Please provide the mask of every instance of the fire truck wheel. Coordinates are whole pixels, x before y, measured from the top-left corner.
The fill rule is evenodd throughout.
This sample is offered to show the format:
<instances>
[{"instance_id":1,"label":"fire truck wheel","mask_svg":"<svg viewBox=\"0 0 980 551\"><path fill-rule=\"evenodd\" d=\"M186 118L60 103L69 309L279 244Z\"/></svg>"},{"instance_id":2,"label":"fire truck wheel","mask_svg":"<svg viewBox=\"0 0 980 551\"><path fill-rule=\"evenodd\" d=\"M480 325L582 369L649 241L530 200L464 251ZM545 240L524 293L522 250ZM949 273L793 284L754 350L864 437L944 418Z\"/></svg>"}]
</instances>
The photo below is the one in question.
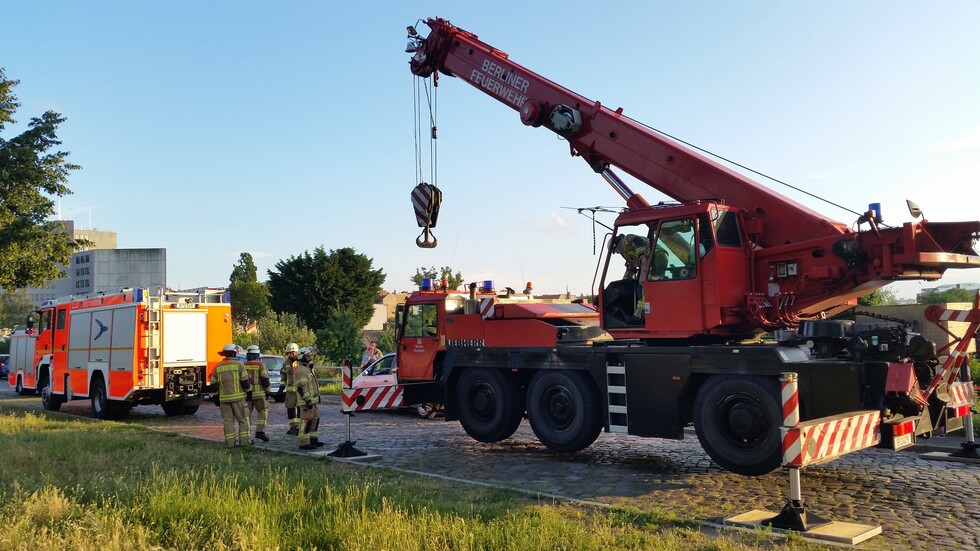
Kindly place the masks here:
<instances>
[{"instance_id":1,"label":"fire truck wheel","mask_svg":"<svg viewBox=\"0 0 980 551\"><path fill-rule=\"evenodd\" d=\"M109 399L106 389L105 383L101 376L95 376L92 381L90 391L92 411L95 418L102 419L119 419L127 416L131 408L130 404L124 403L119 403Z\"/></svg>"},{"instance_id":2,"label":"fire truck wheel","mask_svg":"<svg viewBox=\"0 0 980 551\"><path fill-rule=\"evenodd\" d=\"M782 415L779 386L775 378L740 376L717 376L708 380L699 391L695 399L693 416L697 436L703 448L718 465L729 471L746 476L759 476L777 469L781 464L782 448L780 430Z\"/></svg>"},{"instance_id":3,"label":"fire truck wheel","mask_svg":"<svg viewBox=\"0 0 980 551\"><path fill-rule=\"evenodd\" d=\"M476 440L488 443L496 442L508 438L517 430L523 415L519 387L516 379L508 376L501 370L482 368L465 368L456 385L456 402L460 422L467 434Z\"/></svg>"},{"instance_id":4,"label":"fire truck wheel","mask_svg":"<svg viewBox=\"0 0 980 551\"><path fill-rule=\"evenodd\" d=\"M48 379L44 379L42 383L41 394L42 407L46 410L51 411L59 411L61 406L64 401L62 397L52 394L52 391L50 383Z\"/></svg>"},{"instance_id":5,"label":"fire truck wheel","mask_svg":"<svg viewBox=\"0 0 980 551\"><path fill-rule=\"evenodd\" d=\"M22 382L21 378L18 376L16 380L15 390L16 394L20 395L24 395L25 393Z\"/></svg>"},{"instance_id":6,"label":"fire truck wheel","mask_svg":"<svg viewBox=\"0 0 980 551\"><path fill-rule=\"evenodd\" d=\"M559 452L574 452L584 449L594 442L603 428L603 417L600 412L598 392L591 380L583 372L542 370L535 374L529 385L527 396L527 411L530 424L537 438L551 450Z\"/></svg>"}]
</instances>

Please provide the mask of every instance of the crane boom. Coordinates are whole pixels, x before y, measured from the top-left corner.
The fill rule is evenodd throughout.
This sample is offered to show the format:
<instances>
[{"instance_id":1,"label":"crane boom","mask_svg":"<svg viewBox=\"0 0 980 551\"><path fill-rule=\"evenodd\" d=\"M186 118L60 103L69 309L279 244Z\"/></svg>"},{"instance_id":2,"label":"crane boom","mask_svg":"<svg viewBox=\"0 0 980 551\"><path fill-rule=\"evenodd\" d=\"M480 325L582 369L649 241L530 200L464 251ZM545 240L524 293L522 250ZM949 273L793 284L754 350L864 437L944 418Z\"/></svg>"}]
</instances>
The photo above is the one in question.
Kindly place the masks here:
<instances>
[{"instance_id":1,"label":"crane boom","mask_svg":"<svg viewBox=\"0 0 980 551\"><path fill-rule=\"evenodd\" d=\"M847 233L847 227L777 193L625 116L622 109L613 110L553 82L510 60L507 54L483 42L474 34L454 26L444 19L428 19L427 24L432 30L412 59L412 72L426 77L436 70L459 78L501 103L519 112L525 125L546 127L567 139L574 155L581 156L597 173L616 167L677 201L722 200L727 204L742 209L763 221L762 246L791 243L806 239Z\"/></svg>"},{"instance_id":2,"label":"crane boom","mask_svg":"<svg viewBox=\"0 0 980 551\"><path fill-rule=\"evenodd\" d=\"M443 74L458 78L518 112L524 125L549 129L568 141L572 155L581 157L624 198L629 209L616 219L616 238L629 231L639 234L638 244L649 242L622 280L608 281L610 253L607 257L598 300L604 327L617 338L672 339L707 335L738 336L763 328L792 327L802 319L827 316L847 307L859 296L893 281L907 279L938 280L947 269L980 267L980 257L974 248L980 232L980 222L907 222L899 227L881 227L880 213L871 208L857 220L857 229L830 219L625 116L621 108L613 110L553 82L511 60L507 54L442 18L426 19L431 32L424 38L409 26L410 70L423 79ZM617 177L614 168L628 173L640 181L682 203L676 207L652 206Z\"/></svg>"}]
</instances>

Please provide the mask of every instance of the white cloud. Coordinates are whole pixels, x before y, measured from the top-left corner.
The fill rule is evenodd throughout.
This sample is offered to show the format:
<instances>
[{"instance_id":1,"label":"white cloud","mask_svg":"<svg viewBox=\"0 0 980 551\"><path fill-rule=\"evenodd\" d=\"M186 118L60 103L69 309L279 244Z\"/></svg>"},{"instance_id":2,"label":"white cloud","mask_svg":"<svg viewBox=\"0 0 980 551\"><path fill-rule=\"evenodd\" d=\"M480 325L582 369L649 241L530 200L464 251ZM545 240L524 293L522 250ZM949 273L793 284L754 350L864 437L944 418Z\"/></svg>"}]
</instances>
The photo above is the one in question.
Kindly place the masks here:
<instances>
[{"instance_id":1,"label":"white cloud","mask_svg":"<svg viewBox=\"0 0 980 551\"><path fill-rule=\"evenodd\" d=\"M547 233L567 230L569 227L568 221L562 217L559 213L552 211L545 220L535 221L530 223L531 228L536 231Z\"/></svg>"}]
</instances>

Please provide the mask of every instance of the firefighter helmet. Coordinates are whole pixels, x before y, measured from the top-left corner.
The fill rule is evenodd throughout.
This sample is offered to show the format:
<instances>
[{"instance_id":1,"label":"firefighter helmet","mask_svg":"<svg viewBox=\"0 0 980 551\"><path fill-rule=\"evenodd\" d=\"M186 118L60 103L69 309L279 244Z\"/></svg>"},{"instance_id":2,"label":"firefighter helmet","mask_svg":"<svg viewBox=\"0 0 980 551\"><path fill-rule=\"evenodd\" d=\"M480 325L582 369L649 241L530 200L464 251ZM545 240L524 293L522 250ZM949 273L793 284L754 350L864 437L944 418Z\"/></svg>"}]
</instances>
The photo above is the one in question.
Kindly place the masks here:
<instances>
[{"instance_id":1,"label":"firefighter helmet","mask_svg":"<svg viewBox=\"0 0 980 551\"><path fill-rule=\"evenodd\" d=\"M298 345L295 343L288 343L285 350L287 354L293 352L297 352L298 354L299 349Z\"/></svg>"},{"instance_id":2,"label":"firefighter helmet","mask_svg":"<svg viewBox=\"0 0 980 551\"><path fill-rule=\"evenodd\" d=\"M222 349L221 354L227 356L232 356L237 355L238 348L234 343L230 343L225 345Z\"/></svg>"},{"instance_id":3,"label":"firefighter helmet","mask_svg":"<svg viewBox=\"0 0 980 551\"><path fill-rule=\"evenodd\" d=\"M250 354L261 354L260 348L256 345L251 345L247 348L246 352Z\"/></svg>"}]
</instances>

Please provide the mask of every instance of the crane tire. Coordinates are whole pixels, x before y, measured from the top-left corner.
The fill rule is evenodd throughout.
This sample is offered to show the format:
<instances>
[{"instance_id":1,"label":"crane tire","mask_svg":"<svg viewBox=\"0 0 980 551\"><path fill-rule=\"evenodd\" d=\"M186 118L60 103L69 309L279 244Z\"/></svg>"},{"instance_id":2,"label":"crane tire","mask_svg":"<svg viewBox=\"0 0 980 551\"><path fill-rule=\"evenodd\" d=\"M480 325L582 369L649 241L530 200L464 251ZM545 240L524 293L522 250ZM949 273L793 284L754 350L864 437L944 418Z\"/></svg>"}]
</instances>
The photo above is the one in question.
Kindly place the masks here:
<instances>
[{"instance_id":1,"label":"crane tire","mask_svg":"<svg viewBox=\"0 0 980 551\"><path fill-rule=\"evenodd\" d=\"M501 370L485 368L466 368L457 381L456 388L456 399L460 423L468 435L480 442L491 443L503 440L514 434L520 424L523 415L518 382L514 377L509 377Z\"/></svg>"},{"instance_id":2,"label":"crane tire","mask_svg":"<svg viewBox=\"0 0 980 551\"><path fill-rule=\"evenodd\" d=\"M585 372L561 370L540 370L530 381L527 394L527 406L528 418L533 431L540 441L551 450L558 452L576 452L589 446L596 440L603 427L603 417L600 411L600 400L595 385Z\"/></svg>"},{"instance_id":3,"label":"crane tire","mask_svg":"<svg viewBox=\"0 0 980 551\"><path fill-rule=\"evenodd\" d=\"M693 415L696 433L703 448L718 465L727 470L744 476L761 476L781 467L782 447L780 428L782 424L782 409L778 382L775 377L735 376L713 376L701 387L695 398Z\"/></svg>"}]
</instances>

